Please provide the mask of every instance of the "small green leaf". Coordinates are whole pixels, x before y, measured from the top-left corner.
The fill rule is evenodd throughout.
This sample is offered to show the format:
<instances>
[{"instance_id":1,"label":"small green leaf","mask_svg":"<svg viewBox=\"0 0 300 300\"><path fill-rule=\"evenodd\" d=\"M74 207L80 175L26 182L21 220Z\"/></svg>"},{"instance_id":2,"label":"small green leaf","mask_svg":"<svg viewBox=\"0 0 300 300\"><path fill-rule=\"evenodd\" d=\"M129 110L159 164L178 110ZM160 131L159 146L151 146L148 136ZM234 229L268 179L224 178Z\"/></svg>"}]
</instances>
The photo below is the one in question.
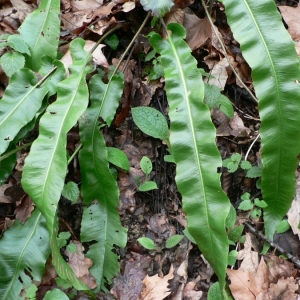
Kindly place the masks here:
<instances>
[{"instance_id":1,"label":"small green leaf","mask_svg":"<svg viewBox=\"0 0 300 300\"><path fill-rule=\"evenodd\" d=\"M183 230L184 235L189 239L192 243L197 244L197 243L193 237L192 236L187 229L187 228Z\"/></svg>"},{"instance_id":2,"label":"small green leaf","mask_svg":"<svg viewBox=\"0 0 300 300\"><path fill-rule=\"evenodd\" d=\"M10 77L17 71L24 67L25 63L25 59L23 55L17 52L8 53L10 52L8 52L1 56L0 61L0 63L4 71L7 75L9 77Z\"/></svg>"},{"instance_id":3,"label":"small green leaf","mask_svg":"<svg viewBox=\"0 0 300 300\"><path fill-rule=\"evenodd\" d=\"M141 0L140 2L145 10L147 11L151 10L156 17L162 17L167 13L170 11L174 4L171 0L162 0L158 1L148 0Z\"/></svg>"},{"instance_id":4,"label":"small green leaf","mask_svg":"<svg viewBox=\"0 0 300 300\"><path fill-rule=\"evenodd\" d=\"M9 46L16 51L20 52L21 53L30 55L30 53L29 49L27 45L21 36L17 34L13 35L10 35L7 40Z\"/></svg>"},{"instance_id":5,"label":"small green leaf","mask_svg":"<svg viewBox=\"0 0 300 300\"><path fill-rule=\"evenodd\" d=\"M257 218L261 217L262 213L262 210L259 208L254 208L250 215L252 218Z\"/></svg>"},{"instance_id":6,"label":"small green leaf","mask_svg":"<svg viewBox=\"0 0 300 300\"><path fill-rule=\"evenodd\" d=\"M116 50L119 44L119 39L117 35L115 34L111 34L111 35L107 37L104 41L108 46L114 50Z\"/></svg>"},{"instance_id":7,"label":"small green leaf","mask_svg":"<svg viewBox=\"0 0 300 300\"><path fill-rule=\"evenodd\" d=\"M243 160L240 165L243 170L248 170L252 168L252 166L250 162L248 161Z\"/></svg>"},{"instance_id":8,"label":"small green leaf","mask_svg":"<svg viewBox=\"0 0 300 300\"><path fill-rule=\"evenodd\" d=\"M260 167L254 166L252 168L247 171L246 177L251 178L261 177L262 173L262 169Z\"/></svg>"},{"instance_id":9,"label":"small green leaf","mask_svg":"<svg viewBox=\"0 0 300 300\"><path fill-rule=\"evenodd\" d=\"M231 159L234 163L235 162L239 163L241 159L241 154L237 153L233 153L235 154L232 154Z\"/></svg>"},{"instance_id":10,"label":"small green leaf","mask_svg":"<svg viewBox=\"0 0 300 300\"><path fill-rule=\"evenodd\" d=\"M67 245L66 250L70 252L71 253L76 253L77 252L77 248L75 244L73 243L71 243Z\"/></svg>"},{"instance_id":11,"label":"small green leaf","mask_svg":"<svg viewBox=\"0 0 300 300\"><path fill-rule=\"evenodd\" d=\"M164 158L165 162L175 163L174 157L171 155L165 155Z\"/></svg>"},{"instance_id":12,"label":"small green leaf","mask_svg":"<svg viewBox=\"0 0 300 300\"><path fill-rule=\"evenodd\" d=\"M225 224L227 228L231 229L234 225L236 221L236 217L237 217L235 208L231 204L229 212L225 221Z\"/></svg>"},{"instance_id":13,"label":"small green leaf","mask_svg":"<svg viewBox=\"0 0 300 300\"><path fill-rule=\"evenodd\" d=\"M240 237L239 241L240 243L244 244L246 240L246 236L244 235Z\"/></svg>"},{"instance_id":14,"label":"small green leaf","mask_svg":"<svg viewBox=\"0 0 300 300\"><path fill-rule=\"evenodd\" d=\"M245 211L251 210L252 209L254 205L252 201L250 200L246 200L242 201L238 207L238 209Z\"/></svg>"},{"instance_id":15,"label":"small green leaf","mask_svg":"<svg viewBox=\"0 0 300 300\"><path fill-rule=\"evenodd\" d=\"M262 214L261 209L259 208L254 208L250 215L252 218L259 218Z\"/></svg>"},{"instance_id":16,"label":"small green leaf","mask_svg":"<svg viewBox=\"0 0 300 300\"><path fill-rule=\"evenodd\" d=\"M234 114L234 112L233 107L231 102L225 95L221 94L217 100L218 102L218 106L221 111L226 115L231 118L233 118Z\"/></svg>"},{"instance_id":17,"label":"small green leaf","mask_svg":"<svg viewBox=\"0 0 300 300\"><path fill-rule=\"evenodd\" d=\"M71 287L72 285L67 281L59 277L57 277L56 279L55 277L56 284L60 287L64 289L67 289Z\"/></svg>"},{"instance_id":18,"label":"small green leaf","mask_svg":"<svg viewBox=\"0 0 300 300\"><path fill-rule=\"evenodd\" d=\"M68 296L62 291L56 288L52 289L54 290L48 291L45 295L45 296L43 300L69 300Z\"/></svg>"},{"instance_id":19,"label":"small green leaf","mask_svg":"<svg viewBox=\"0 0 300 300\"><path fill-rule=\"evenodd\" d=\"M264 200L260 200L257 198L254 199L254 204L259 207L262 208L264 208L268 206L266 202Z\"/></svg>"},{"instance_id":20,"label":"small green leaf","mask_svg":"<svg viewBox=\"0 0 300 300\"><path fill-rule=\"evenodd\" d=\"M238 253L236 250L233 250L229 252L228 257L228 265L232 266L235 265Z\"/></svg>"},{"instance_id":21,"label":"small green leaf","mask_svg":"<svg viewBox=\"0 0 300 300\"><path fill-rule=\"evenodd\" d=\"M145 62L152 60L155 56L157 52L155 50L151 50L146 56L145 58Z\"/></svg>"},{"instance_id":22,"label":"small green leaf","mask_svg":"<svg viewBox=\"0 0 300 300\"><path fill-rule=\"evenodd\" d=\"M149 238L145 237L142 237L138 239L138 242L145 248L149 250L153 250L157 247L156 246L153 240Z\"/></svg>"},{"instance_id":23,"label":"small green leaf","mask_svg":"<svg viewBox=\"0 0 300 300\"><path fill-rule=\"evenodd\" d=\"M107 147L107 160L111 163L118 167L119 167L125 170L125 171L129 171L130 165L127 157L125 153L119 149L112 147Z\"/></svg>"},{"instance_id":24,"label":"small green leaf","mask_svg":"<svg viewBox=\"0 0 300 300\"><path fill-rule=\"evenodd\" d=\"M150 107L135 107L137 108L132 108L132 116L134 120L134 121L141 131L150 136L160 139L168 139L168 127L167 122L163 114L161 113L157 110Z\"/></svg>"},{"instance_id":25,"label":"small green leaf","mask_svg":"<svg viewBox=\"0 0 300 300\"><path fill-rule=\"evenodd\" d=\"M27 290L26 293L26 299L35 299L36 297L36 292L38 289L36 285L35 284L31 284Z\"/></svg>"},{"instance_id":26,"label":"small green leaf","mask_svg":"<svg viewBox=\"0 0 300 300\"><path fill-rule=\"evenodd\" d=\"M220 90L217 86L208 84L209 83L206 83L204 84L205 88L204 97L204 101L208 106L211 109L215 107L218 107L218 103L217 100L220 96Z\"/></svg>"},{"instance_id":27,"label":"small green leaf","mask_svg":"<svg viewBox=\"0 0 300 300\"><path fill-rule=\"evenodd\" d=\"M244 193L241 197L242 200L250 200L250 195L247 191L246 193Z\"/></svg>"},{"instance_id":28,"label":"small green leaf","mask_svg":"<svg viewBox=\"0 0 300 300\"><path fill-rule=\"evenodd\" d=\"M228 238L235 243L238 242L239 238L240 238L244 228L242 225L240 225L236 227L230 230L229 230L228 234Z\"/></svg>"},{"instance_id":29,"label":"small green leaf","mask_svg":"<svg viewBox=\"0 0 300 300\"><path fill-rule=\"evenodd\" d=\"M58 247L60 248L64 247L67 243L67 241L71 236L70 232L63 232L59 233L59 234L57 238Z\"/></svg>"},{"instance_id":30,"label":"small green leaf","mask_svg":"<svg viewBox=\"0 0 300 300\"><path fill-rule=\"evenodd\" d=\"M139 187L139 191L142 191L143 192L155 189L158 189L156 182L152 181L147 181L145 182L141 185Z\"/></svg>"},{"instance_id":31,"label":"small green leaf","mask_svg":"<svg viewBox=\"0 0 300 300\"><path fill-rule=\"evenodd\" d=\"M77 203L79 196L79 190L78 185L74 182L71 181L64 185L62 192L62 196L66 198L74 203Z\"/></svg>"},{"instance_id":32,"label":"small green leaf","mask_svg":"<svg viewBox=\"0 0 300 300\"><path fill-rule=\"evenodd\" d=\"M140 165L143 172L147 175L149 175L152 170L152 163L150 159L148 157L144 156L143 156L140 162Z\"/></svg>"},{"instance_id":33,"label":"small green leaf","mask_svg":"<svg viewBox=\"0 0 300 300\"><path fill-rule=\"evenodd\" d=\"M277 234L283 233L290 229L290 223L289 225L288 220L283 220L277 225L276 229L276 233L279 233Z\"/></svg>"},{"instance_id":34,"label":"small green leaf","mask_svg":"<svg viewBox=\"0 0 300 300\"><path fill-rule=\"evenodd\" d=\"M164 70L161 64L160 63L156 63L155 65L154 63L152 70L150 71L149 78L151 80L156 80L164 76Z\"/></svg>"},{"instance_id":35,"label":"small green leaf","mask_svg":"<svg viewBox=\"0 0 300 300\"><path fill-rule=\"evenodd\" d=\"M232 173L236 171L238 169L239 163L238 163L234 161L231 161L227 163L227 167L229 172Z\"/></svg>"},{"instance_id":36,"label":"small green leaf","mask_svg":"<svg viewBox=\"0 0 300 300\"><path fill-rule=\"evenodd\" d=\"M181 240L182 240L184 236L182 235L172 235L174 236L170 236L166 241L165 247L169 249L174 247L179 244Z\"/></svg>"}]
</instances>

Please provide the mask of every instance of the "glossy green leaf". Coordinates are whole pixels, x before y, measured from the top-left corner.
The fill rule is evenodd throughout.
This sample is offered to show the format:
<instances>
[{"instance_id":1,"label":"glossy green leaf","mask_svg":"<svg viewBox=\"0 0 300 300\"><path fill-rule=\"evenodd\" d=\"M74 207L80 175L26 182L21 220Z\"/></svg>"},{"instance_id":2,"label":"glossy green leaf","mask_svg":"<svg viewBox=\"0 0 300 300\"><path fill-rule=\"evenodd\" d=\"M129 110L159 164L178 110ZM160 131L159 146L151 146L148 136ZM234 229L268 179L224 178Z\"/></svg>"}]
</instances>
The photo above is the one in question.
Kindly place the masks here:
<instances>
[{"instance_id":1,"label":"glossy green leaf","mask_svg":"<svg viewBox=\"0 0 300 300\"><path fill-rule=\"evenodd\" d=\"M43 56L49 56L56 59L58 45L59 41L60 31L60 21L59 17L60 11L60 0L42 0L39 6L40 7L27 16L27 17L19 29L20 34L23 39L29 47L31 54L32 55L27 57L27 66L35 71L39 69L41 64L41 60Z\"/></svg>"},{"instance_id":2,"label":"glossy green leaf","mask_svg":"<svg viewBox=\"0 0 300 300\"><path fill-rule=\"evenodd\" d=\"M17 219L13 226L6 231L0 241L0 268L1 272L0 281L0 300L24 299L19 295L24 286L27 288L31 285L32 280L41 281L43 275L46 262L50 253L49 236L46 225L45 219L39 211L36 208L23 226Z\"/></svg>"},{"instance_id":3,"label":"glossy green leaf","mask_svg":"<svg viewBox=\"0 0 300 300\"><path fill-rule=\"evenodd\" d=\"M60 198L64 183L67 170L67 164L66 141L68 131L74 126L88 105L88 90L86 82L86 74L94 70L91 64L91 56L83 50L84 42L82 39L76 39L70 44L70 49L74 64L70 66L71 74L68 78L59 83L57 90L57 100L48 106L47 110L40 120L39 135L32 145L30 153L26 159L23 172L22 185L24 189L29 195L46 218L48 228L51 234L50 244L51 244L53 263L59 276L64 279L68 279L79 291L88 289L75 276L72 270L61 256L56 238L58 230L57 226L56 213L58 202Z\"/></svg>"},{"instance_id":4,"label":"glossy green leaf","mask_svg":"<svg viewBox=\"0 0 300 300\"><path fill-rule=\"evenodd\" d=\"M104 84L100 75L93 76L90 83L91 101L91 105L85 112L85 121L80 123L80 136L83 146L79 154L79 160L81 169L82 183L82 195L84 203L90 204L96 199L100 203L93 204L84 210L81 231L81 241L97 241L97 243L90 246L87 256L93 260L93 265L90 270L96 281L98 286L95 291L101 289L106 291L105 282L111 283L112 278L119 272L119 265L118 256L112 250L114 244L124 248L127 238L126 229L121 226L120 219L117 209L119 202L119 191L117 183L110 172L105 141L99 130L99 119L101 119L109 125L113 118L123 91L123 81L120 73L110 78L108 84Z\"/></svg>"},{"instance_id":5,"label":"glossy green leaf","mask_svg":"<svg viewBox=\"0 0 300 300\"><path fill-rule=\"evenodd\" d=\"M1 66L8 77L10 77L17 71L24 67L25 63L25 59L23 55L17 52L11 52L13 53L8 52L1 56L0 61Z\"/></svg>"},{"instance_id":6,"label":"glossy green leaf","mask_svg":"<svg viewBox=\"0 0 300 300\"><path fill-rule=\"evenodd\" d=\"M126 229L121 226L120 219L118 212L116 209L118 199L113 199L112 203L110 203L111 199L107 198L108 199L101 199L101 203L97 202L84 209L81 230L81 242L90 242L94 241L98 242L91 245L85 256L93 260L93 266L89 269L91 273L96 280L97 285L96 292L101 288L101 289L106 291L106 284L111 284L113 277L119 273L120 269L118 259L119 261L119 257L114 250L115 245L119 247L124 248L127 242Z\"/></svg>"},{"instance_id":7,"label":"glossy green leaf","mask_svg":"<svg viewBox=\"0 0 300 300\"><path fill-rule=\"evenodd\" d=\"M152 163L150 159L146 156L143 156L140 162L140 166L143 172L147 175L149 175L151 173L152 169Z\"/></svg>"},{"instance_id":8,"label":"glossy green leaf","mask_svg":"<svg viewBox=\"0 0 300 300\"><path fill-rule=\"evenodd\" d=\"M37 81L33 73L27 69L21 69L11 77L10 83L6 89L3 97L0 102L0 155L4 152L23 126L24 126L32 120L42 104L42 101L47 91L46 87L38 88L36 87Z\"/></svg>"},{"instance_id":9,"label":"glossy green leaf","mask_svg":"<svg viewBox=\"0 0 300 300\"><path fill-rule=\"evenodd\" d=\"M259 207L262 208L266 208L268 206L266 202L264 200L260 200L257 198L254 199L254 204Z\"/></svg>"},{"instance_id":10,"label":"glossy green leaf","mask_svg":"<svg viewBox=\"0 0 300 300\"><path fill-rule=\"evenodd\" d=\"M193 236L203 254L212 266L219 279L222 291L225 284L227 261L227 254L229 245L225 225L225 221L231 204L220 186L220 175L216 171L222 164L221 158L215 143L216 131L210 117L210 109L203 103L204 91L204 86L201 73L197 67L197 63L191 54L191 50L184 41L186 34L184 28L178 24L170 23L168 27L169 32L167 40L162 40L158 33L152 36L151 43L155 50L161 54L161 62L165 72L167 98L170 109L169 114L171 122L171 128L170 139L172 151L176 164L177 173L176 178L177 185L182 197L183 207L187 217L189 233Z\"/></svg>"},{"instance_id":11,"label":"glossy green leaf","mask_svg":"<svg viewBox=\"0 0 300 300\"><path fill-rule=\"evenodd\" d=\"M138 190L142 192L149 191L154 189L158 189L156 182L152 181L147 181L145 182L139 186Z\"/></svg>"},{"instance_id":12,"label":"glossy green leaf","mask_svg":"<svg viewBox=\"0 0 300 300\"><path fill-rule=\"evenodd\" d=\"M281 17L273 0L258 1L254 0L225 0L226 15L235 39L240 43L243 56L252 69L252 75L255 91L259 101L259 111L261 122L260 132L261 138L263 171L262 176L262 195L268 206L265 210L264 217L266 234L271 240L278 224L291 206L295 191L295 172L298 162L297 158L300 148L300 137L299 133L300 123L299 115L300 111L300 90L298 82L300 81L299 62L295 49L295 45L283 24Z\"/></svg>"},{"instance_id":13,"label":"glossy green leaf","mask_svg":"<svg viewBox=\"0 0 300 300\"><path fill-rule=\"evenodd\" d=\"M174 235L170 237L166 240L166 242L165 247L169 249L174 247L179 244L181 240L182 240L184 236L182 235Z\"/></svg>"},{"instance_id":14,"label":"glossy green leaf","mask_svg":"<svg viewBox=\"0 0 300 300\"><path fill-rule=\"evenodd\" d=\"M33 299L35 300L36 298L36 292L38 289L36 285L35 284L31 284L27 290L26 293L26 297L28 300Z\"/></svg>"},{"instance_id":15,"label":"glossy green leaf","mask_svg":"<svg viewBox=\"0 0 300 300\"><path fill-rule=\"evenodd\" d=\"M145 237L142 237L137 240L144 248L145 248L149 250L153 250L157 247L156 246L153 240L149 238Z\"/></svg>"},{"instance_id":16,"label":"glossy green leaf","mask_svg":"<svg viewBox=\"0 0 300 300\"><path fill-rule=\"evenodd\" d=\"M156 17L162 17L167 13L170 11L174 4L172 0L158 0L160 1L152 0L142 0L140 1L144 9L144 10L148 11L151 10Z\"/></svg>"},{"instance_id":17,"label":"glossy green leaf","mask_svg":"<svg viewBox=\"0 0 300 300\"><path fill-rule=\"evenodd\" d=\"M150 107L140 106L142 107L138 107L132 108L132 116L134 121L141 131L150 136L161 139L168 139L168 127L167 122L163 114L161 113L157 110Z\"/></svg>"},{"instance_id":18,"label":"glossy green leaf","mask_svg":"<svg viewBox=\"0 0 300 300\"><path fill-rule=\"evenodd\" d=\"M130 166L129 161L125 153L119 149L112 147L107 147L107 157L108 161L116 166L125 170L125 171L129 171Z\"/></svg>"},{"instance_id":19,"label":"glossy green leaf","mask_svg":"<svg viewBox=\"0 0 300 300\"><path fill-rule=\"evenodd\" d=\"M123 92L123 73L119 73L110 78L108 83L106 85L102 80L102 76L99 74L95 75L91 78L89 86L91 95L90 99L94 108L96 115L95 114L96 119L93 119L93 130L97 130L96 129L99 124L97 118L101 118L109 127L114 117L119 104L119 102Z\"/></svg>"}]
</instances>

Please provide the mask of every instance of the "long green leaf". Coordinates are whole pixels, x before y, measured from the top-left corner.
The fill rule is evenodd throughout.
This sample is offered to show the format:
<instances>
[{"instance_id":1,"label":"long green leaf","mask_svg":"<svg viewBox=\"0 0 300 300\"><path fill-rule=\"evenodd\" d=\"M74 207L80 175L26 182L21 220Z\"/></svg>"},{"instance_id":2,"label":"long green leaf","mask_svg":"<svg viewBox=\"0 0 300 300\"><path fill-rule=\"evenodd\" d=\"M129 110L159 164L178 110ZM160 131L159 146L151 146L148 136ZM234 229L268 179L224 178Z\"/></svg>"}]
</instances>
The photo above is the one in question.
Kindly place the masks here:
<instances>
[{"instance_id":1,"label":"long green leaf","mask_svg":"<svg viewBox=\"0 0 300 300\"><path fill-rule=\"evenodd\" d=\"M268 204L264 215L266 235L271 239L279 222L289 209L295 192L295 170L297 166L297 155L300 151L300 137L299 133L300 123L300 90L298 82L300 81L299 64L293 41L284 27L282 23L281 17L276 8L274 1L270 0L257 1L253 0L225 0L226 14L235 38L240 43L243 55L252 69L252 76L256 94L259 100L259 109L261 120L260 132L261 136L263 170L262 175L262 188L263 198Z\"/></svg>"},{"instance_id":2,"label":"long green leaf","mask_svg":"<svg viewBox=\"0 0 300 300\"><path fill-rule=\"evenodd\" d=\"M118 256L112 252L113 244L123 247L126 245L126 230L121 226L119 216L116 208L119 203L119 192L117 184L110 172L107 157L107 151L104 138L99 130L99 120L100 118L109 125L112 120L119 102L123 89L123 78L119 75L115 75L109 80L108 84L104 84L100 75L95 75L91 80L90 84L91 100L91 106L86 110L84 121L80 123L80 136L83 146L79 156L82 180L82 193L83 199L86 204L90 204L94 200L98 200L100 204L91 206L85 209L82 222L81 237L82 241L92 241L96 239L97 243L92 245L87 254L94 262L91 271L96 280L98 286L97 290L101 289L105 290L105 282L111 283L111 278L118 273L119 269ZM93 215L89 215L90 211Z\"/></svg>"},{"instance_id":3,"label":"long green leaf","mask_svg":"<svg viewBox=\"0 0 300 300\"><path fill-rule=\"evenodd\" d=\"M167 26L171 32L166 40L162 40L158 34L153 35L151 42L156 51L161 54L161 61L165 74L167 96L170 109L169 114L171 122L170 140L172 152L177 166L176 179L179 191L182 195L183 208L187 215L188 225L188 230L194 238L205 257L210 263L218 276L221 288L225 285L226 266L227 266L228 241L225 229L225 220L229 212L230 204L220 185L220 176L216 169L222 165L221 158L215 143L216 132L210 117L210 112L207 106L203 103L204 87L200 71L197 67L196 61L191 54L191 50L184 41L186 34L182 26L172 23Z\"/></svg>"},{"instance_id":4,"label":"long green leaf","mask_svg":"<svg viewBox=\"0 0 300 300\"><path fill-rule=\"evenodd\" d=\"M24 225L23 225L17 220L12 227L5 232L4 235L0 241L0 274L0 299L4 300L19 299L23 299L20 295L21 289L29 287L33 280L37 281L41 281L41 280L46 262L50 253L49 236L46 225L46 220L36 208Z\"/></svg>"},{"instance_id":5,"label":"long green leaf","mask_svg":"<svg viewBox=\"0 0 300 300\"><path fill-rule=\"evenodd\" d=\"M59 17L60 9L60 0L42 0L38 9L31 13L25 20L21 26L19 30L21 36L26 43L29 47L32 56L27 56L27 62L26 66L33 69L34 71L38 71L41 64L41 60L43 56L49 56L53 58L56 58L60 32L60 21Z\"/></svg>"},{"instance_id":6,"label":"long green leaf","mask_svg":"<svg viewBox=\"0 0 300 300\"><path fill-rule=\"evenodd\" d=\"M41 107L42 101L47 92L47 87L38 88L36 87L37 81L32 71L25 69L21 69L12 76L9 84L0 103L0 154L2 154L8 147L10 143L15 137L23 126L24 126L32 120L39 109Z\"/></svg>"},{"instance_id":7,"label":"long green leaf","mask_svg":"<svg viewBox=\"0 0 300 300\"><path fill-rule=\"evenodd\" d=\"M90 269L91 273L96 280L98 287L96 291L100 289L106 291L107 289L105 286L112 283L112 278L118 274L120 270L119 263L119 257L113 250L115 245L122 248L126 247L127 237L125 228L121 226L120 219L118 212L114 206L107 202L101 201L103 203L95 203L84 209L81 231L81 242L88 242L97 241L97 243L92 244L85 256L93 260L93 265Z\"/></svg>"},{"instance_id":8,"label":"long green leaf","mask_svg":"<svg viewBox=\"0 0 300 300\"><path fill-rule=\"evenodd\" d=\"M23 174L22 183L24 190L28 193L45 217L51 236L51 243L53 258L53 263L60 277L67 279L78 289L87 289L75 276L71 269L64 261L60 255L56 240L57 226L55 219L57 206L61 195L67 170L67 164L66 141L67 133L76 123L86 108L88 103L88 90L85 75L93 70L90 64L91 60L91 55L84 51L84 41L81 39L76 39L70 44L70 49L74 64L70 67L71 75L60 83L57 88L57 100L48 107L40 122L40 133L38 138L33 144L29 155L26 159Z\"/></svg>"}]
</instances>

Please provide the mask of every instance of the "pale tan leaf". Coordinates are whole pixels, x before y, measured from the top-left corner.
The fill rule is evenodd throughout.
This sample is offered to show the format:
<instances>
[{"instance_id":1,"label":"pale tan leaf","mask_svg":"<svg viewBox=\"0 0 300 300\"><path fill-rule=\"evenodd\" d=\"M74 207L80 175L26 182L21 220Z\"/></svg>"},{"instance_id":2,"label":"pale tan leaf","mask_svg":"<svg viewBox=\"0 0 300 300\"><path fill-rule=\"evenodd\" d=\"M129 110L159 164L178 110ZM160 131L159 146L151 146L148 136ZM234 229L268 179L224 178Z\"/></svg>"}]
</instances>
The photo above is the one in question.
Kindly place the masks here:
<instances>
[{"instance_id":1,"label":"pale tan leaf","mask_svg":"<svg viewBox=\"0 0 300 300\"><path fill-rule=\"evenodd\" d=\"M172 279L174 270L172 264L170 269L169 274L161 278L157 275L152 276L150 277L147 275L143 281L145 285L145 287L142 292L140 298L139 296L139 300L162 300L166 298L171 292L169 288L168 287L168 280Z\"/></svg>"}]
</instances>

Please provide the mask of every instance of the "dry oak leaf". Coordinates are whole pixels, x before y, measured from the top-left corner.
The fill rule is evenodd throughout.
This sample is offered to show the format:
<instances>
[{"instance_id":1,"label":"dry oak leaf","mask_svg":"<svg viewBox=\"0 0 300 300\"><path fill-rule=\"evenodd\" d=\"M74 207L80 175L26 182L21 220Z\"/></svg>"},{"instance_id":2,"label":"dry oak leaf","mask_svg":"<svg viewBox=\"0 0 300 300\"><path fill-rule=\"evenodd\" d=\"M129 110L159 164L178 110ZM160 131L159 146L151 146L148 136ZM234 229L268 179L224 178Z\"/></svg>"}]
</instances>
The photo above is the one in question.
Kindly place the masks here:
<instances>
[{"instance_id":1,"label":"dry oak leaf","mask_svg":"<svg viewBox=\"0 0 300 300\"><path fill-rule=\"evenodd\" d=\"M229 286L233 296L235 300L256 300L258 295L262 293L268 289L269 285L268 273L268 269L266 264L263 258L262 258L256 273L242 270L235 270L227 269L227 273L230 279L231 283Z\"/></svg>"},{"instance_id":2,"label":"dry oak leaf","mask_svg":"<svg viewBox=\"0 0 300 300\"><path fill-rule=\"evenodd\" d=\"M144 278L143 282L145 285L145 287L142 292L140 298L139 296L139 300L162 300L166 298L171 292L169 288L168 287L168 281L173 278L174 274L173 276L174 270L173 266L172 264L170 269L169 274L168 274L162 278L161 278L157 275L156 275L149 277L148 275Z\"/></svg>"},{"instance_id":3,"label":"dry oak leaf","mask_svg":"<svg viewBox=\"0 0 300 300\"><path fill-rule=\"evenodd\" d=\"M97 287L96 281L95 280L91 274L90 275L89 269L93 264L92 260L84 256L83 251L84 251L84 247L82 246L80 242L73 240L75 241L71 241L76 245L77 250L76 253L72 253L66 250L65 253L69 258L69 262L68 263L73 270L77 278L78 278L87 286L91 289L93 289Z\"/></svg>"}]
</instances>

